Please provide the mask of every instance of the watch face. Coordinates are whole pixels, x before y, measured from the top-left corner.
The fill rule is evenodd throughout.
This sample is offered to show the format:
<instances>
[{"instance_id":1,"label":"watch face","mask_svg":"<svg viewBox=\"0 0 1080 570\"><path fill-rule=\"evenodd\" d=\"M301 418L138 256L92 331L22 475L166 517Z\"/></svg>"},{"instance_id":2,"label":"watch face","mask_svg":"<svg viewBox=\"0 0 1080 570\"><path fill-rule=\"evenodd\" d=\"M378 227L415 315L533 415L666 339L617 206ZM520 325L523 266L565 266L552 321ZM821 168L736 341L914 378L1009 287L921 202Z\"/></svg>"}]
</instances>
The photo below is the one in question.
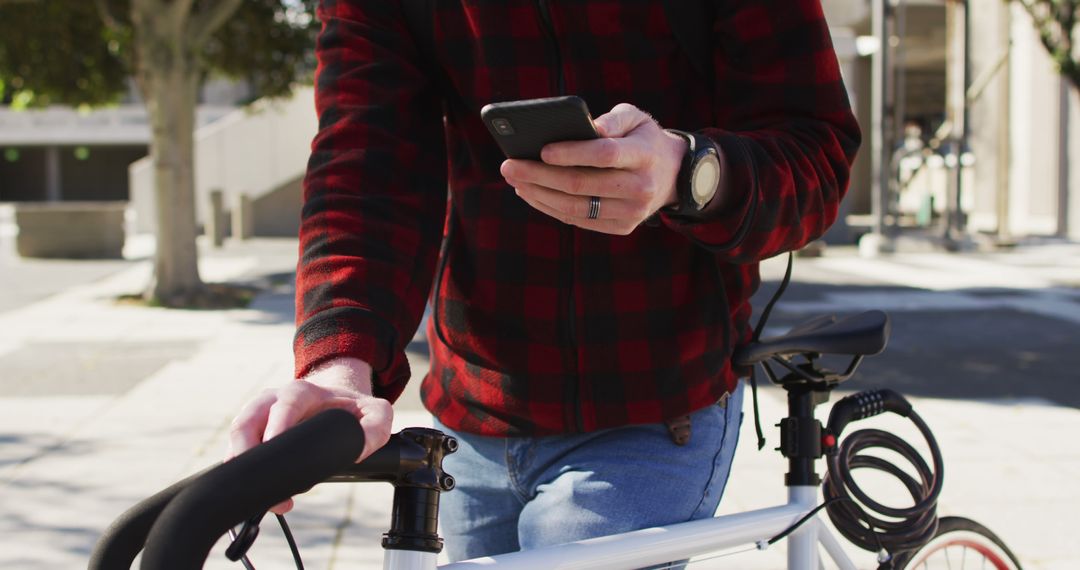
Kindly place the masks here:
<instances>
[{"instance_id":1,"label":"watch face","mask_svg":"<svg viewBox=\"0 0 1080 570\"><path fill-rule=\"evenodd\" d=\"M716 191L720 176L720 166L717 157L710 153L701 157L696 164L692 175L691 186L691 193L699 209L705 206L712 198Z\"/></svg>"}]
</instances>

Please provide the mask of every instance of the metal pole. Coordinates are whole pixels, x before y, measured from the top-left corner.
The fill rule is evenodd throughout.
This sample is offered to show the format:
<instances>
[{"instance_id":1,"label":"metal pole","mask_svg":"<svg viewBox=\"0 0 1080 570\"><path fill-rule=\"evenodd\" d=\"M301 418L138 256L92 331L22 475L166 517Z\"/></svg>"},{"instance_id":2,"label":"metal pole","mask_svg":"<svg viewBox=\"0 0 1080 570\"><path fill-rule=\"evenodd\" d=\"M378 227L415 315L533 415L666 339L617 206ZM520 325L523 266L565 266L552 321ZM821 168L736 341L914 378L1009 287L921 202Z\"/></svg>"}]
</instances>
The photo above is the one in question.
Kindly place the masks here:
<instances>
[{"instance_id":1,"label":"metal pole","mask_svg":"<svg viewBox=\"0 0 1080 570\"><path fill-rule=\"evenodd\" d=\"M1000 108L998 138L997 167L997 240L1000 245L1012 242L1010 227L1009 214L1010 205L1009 198L1011 171L1011 60L1012 41L1011 30L1011 17L1012 3L999 3L1000 16L999 33L1003 38L1007 49L999 84Z\"/></svg>"},{"instance_id":2,"label":"metal pole","mask_svg":"<svg viewBox=\"0 0 1080 570\"><path fill-rule=\"evenodd\" d=\"M878 45L872 56L871 68L871 139L872 155L871 159L872 181L871 191L873 222L873 232L879 240L884 240L887 229L887 194L889 186L889 167L891 152L887 145L888 105L889 74L887 73L889 44L887 0L872 0L872 27L878 40Z\"/></svg>"},{"instance_id":3,"label":"metal pole","mask_svg":"<svg viewBox=\"0 0 1080 570\"><path fill-rule=\"evenodd\" d=\"M891 0L893 7L891 18L894 36L897 40L894 51L890 52L891 58L889 62L889 77L892 82L892 126L896 136L890 138L890 142L903 140L905 127L907 99L906 94L907 83L906 70L906 51L905 38L907 31L907 0ZM898 165L890 163L891 187L895 187L895 191L888 194L890 200L889 207L890 211L898 202L900 186L898 173L899 169Z\"/></svg>"},{"instance_id":4,"label":"metal pole","mask_svg":"<svg viewBox=\"0 0 1080 570\"><path fill-rule=\"evenodd\" d=\"M1070 85L1068 81L1063 75L1059 75L1058 80L1060 85L1059 90L1058 150L1058 186L1056 232L1059 237L1069 237L1069 189L1070 167L1069 158L1070 154L1069 125L1071 121L1069 100L1070 96Z\"/></svg>"},{"instance_id":5,"label":"metal pole","mask_svg":"<svg viewBox=\"0 0 1080 570\"><path fill-rule=\"evenodd\" d=\"M961 238L967 234L967 216L962 206L963 198L965 191L962 174L964 170L963 159L963 153L969 148L970 126L970 102L967 98L967 94L971 76L971 13L969 0L959 0L962 12L962 69L961 85L964 95L961 101L961 114L960 133L958 147L957 189L956 198L957 228Z\"/></svg>"},{"instance_id":6,"label":"metal pole","mask_svg":"<svg viewBox=\"0 0 1080 570\"><path fill-rule=\"evenodd\" d=\"M952 131L949 142L949 160L947 164L951 169L947 181L947 209L945 218L944 243L947 249L954 250L960 248L964 233L964 213L962 207L962 154L966 144L968 135L967 118L968 113L967 98L968 53L969 37L968 12L965 1L955 0L948 3L946 16L947 22L948 69L947 84L947 115L952 126Z\"/></svg>"}]
</instances>

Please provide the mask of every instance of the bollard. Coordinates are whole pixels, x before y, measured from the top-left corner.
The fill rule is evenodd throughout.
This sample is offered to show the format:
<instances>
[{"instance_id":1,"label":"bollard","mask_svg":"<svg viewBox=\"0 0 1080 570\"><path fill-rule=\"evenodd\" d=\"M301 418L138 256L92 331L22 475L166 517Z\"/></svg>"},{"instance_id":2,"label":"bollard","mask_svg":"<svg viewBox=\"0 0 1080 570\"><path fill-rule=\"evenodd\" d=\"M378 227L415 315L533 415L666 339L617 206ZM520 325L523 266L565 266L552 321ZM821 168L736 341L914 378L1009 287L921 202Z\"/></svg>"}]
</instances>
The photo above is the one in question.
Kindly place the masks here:
<instances>
[{"instance_id":1,"label":"bollard","mask_svg":"<svg viewBox=\"0 0 1080 570\"><path fill-rule=\"evenodd\" d=\"M233 236L235 239L246 240L254 237L254 222L253 215L254 211L253 202L250 196L246 193L242 193L237 196L237 202L232 212L232 224Z\"/></svg>"},{"instance_id":2,"label":"bollard","mask_svg":"<svg viewBox=\"0 0 1080 570\"><path fill-rule=\"evenodd\" d=\"M215 248L219 248L223 246L225 235L225 223L224 198L222 190L218 189L210 190L209 196L210 200L210 207L207 219L206 233L211 239L212 244Z\"/></svg>"}]
</instances>

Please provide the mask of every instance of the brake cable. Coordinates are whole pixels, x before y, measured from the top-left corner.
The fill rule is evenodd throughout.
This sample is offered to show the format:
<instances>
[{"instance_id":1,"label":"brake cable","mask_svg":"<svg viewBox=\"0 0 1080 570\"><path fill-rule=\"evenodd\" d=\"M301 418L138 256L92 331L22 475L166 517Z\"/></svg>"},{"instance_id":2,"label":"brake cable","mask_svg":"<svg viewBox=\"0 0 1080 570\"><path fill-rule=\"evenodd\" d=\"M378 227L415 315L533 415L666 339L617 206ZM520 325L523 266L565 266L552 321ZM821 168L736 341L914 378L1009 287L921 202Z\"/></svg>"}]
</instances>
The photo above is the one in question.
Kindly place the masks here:
<instances>
[{"instance_id":1,"label":"brake cable","mask_svg":"<svg viewBox=\"0 0 1080 570\"><path fill-rule=\"evenodd\" d=\"M789 251L785 274L779 287L765 307L759 319L750 342L754 343L759 340L773 308L776 303L785 291L790 282L793 264L793 252ZM761 425L758 399L757 366L751 366L750 382L751 386L755 427L759 451L765 446L766 442Z\"/></svg>"},{"instance_id":2,"label":"brake cable","mask_svg":"<svg viewBox=\"0 0 1080 570\"><path fill-rule=\"evenodd\" d=\"M259 524L266 512L252 517L243 523L239 531L229 529L228 533L232 541L226 550L226 557L233 561L240 561L246 570L255 570L247 554L259 534ZM283 515L275 514L288 544L295 564L298 570L304 570L304 566L294 537Z\"/></svg>"}]
</instances>

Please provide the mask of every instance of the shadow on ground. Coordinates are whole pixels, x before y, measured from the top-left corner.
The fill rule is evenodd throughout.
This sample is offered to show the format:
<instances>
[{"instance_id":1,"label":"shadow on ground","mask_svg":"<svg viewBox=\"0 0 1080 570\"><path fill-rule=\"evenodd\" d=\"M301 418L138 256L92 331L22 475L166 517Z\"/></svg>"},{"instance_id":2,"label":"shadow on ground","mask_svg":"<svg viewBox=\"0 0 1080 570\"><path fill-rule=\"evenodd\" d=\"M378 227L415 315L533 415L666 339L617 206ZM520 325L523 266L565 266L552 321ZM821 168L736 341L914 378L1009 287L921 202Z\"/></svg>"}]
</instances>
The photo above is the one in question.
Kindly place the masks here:
<instances>
[{"instance_id":1,"label":"shadow on ground","mask_svg":"<svg viewBox=\"0 0 1080 570\"><path fill-rule=\"evenodd\" d=\"M260 292L247 309L258 311L258 315L243 320L247 323L272 325L293 324L295 320L295 272L283 272L263 275L237 283L257 288Z\"/></svg>"},{"instance_id":2,"label":"shadow on ground","mask_svg":"<svg viewBox=\"0 0 1080 570\"><path fill-rule=\"evenodd\" d=\"M799 322L820 314L851 315L871 308L875 299L890 317L893 333L883 354L867 358L845 388L858 390L888 387L909 395L941 398L1026 400L1047 401L1057 405L1080 408L1080 344L1080 325L1077 321L1024 310L1024 299L1042 295L1043 291L1016 291L963 290L939 292L905 288L793 283L775 308L767 327L771 334L779 334ZM754 298L754 306L760 311L779 285L768 281Z\"/></svg>"},{"instance_id":3,"label":"shadow on ground","mask_svg":"<svg viewBox=\"0 0 1080 570\"><path fill-rule=\"evenodd\" d=\"M851 314L878 307L890 314L892 329L891 341L883 354L866 359L848 387L856 390L888 387L910 395L943 398L1041 400L1080 409L1080 345L1080 323L1023 310L1023 300L1041 292L1037 291L974 289L942 292L892 286L837 285L792 282L767 325L770 333L777 334L806 319L819 314ZM295 273L272 273L244 282L264 290L249 307L259 312L247 322L277 325L294 323ZM752 301L757 311L753 323L779 283L766 281ZM420 335L408 345L407 352L427 358L428 343ZM1059 295L1067 302L1075 303L1080 314L1080 291Z\"/></svg>"}]
</instances>

